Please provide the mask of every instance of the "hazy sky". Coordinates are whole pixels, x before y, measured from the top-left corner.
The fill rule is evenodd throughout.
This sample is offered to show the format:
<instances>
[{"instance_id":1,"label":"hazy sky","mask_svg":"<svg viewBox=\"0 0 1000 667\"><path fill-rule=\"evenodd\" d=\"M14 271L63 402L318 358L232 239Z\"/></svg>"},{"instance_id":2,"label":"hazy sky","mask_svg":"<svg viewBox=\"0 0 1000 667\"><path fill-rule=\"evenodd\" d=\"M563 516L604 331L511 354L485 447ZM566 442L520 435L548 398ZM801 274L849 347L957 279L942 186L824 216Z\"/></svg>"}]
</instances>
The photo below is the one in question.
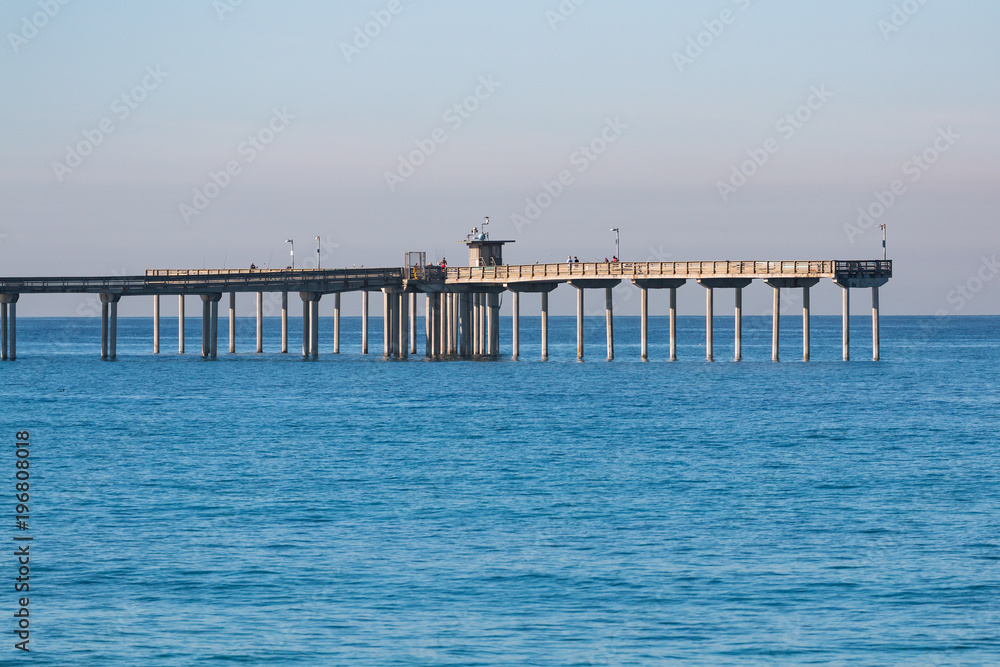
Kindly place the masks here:
<instances>
[{"instance_id":1,"label":"hazy sky","mask_svg":"<svg viewBox=\"0 0 1000 667\"><path fill-rule=\"evenodd\" d=\"M326 239L325 265L399 265L406 249L464 264L463 247L454 244L489 215L492 235L517 240L506 252L507 263L602 259L615 253L613 227L620 227L625 260L877 258L881 252L880 223L886 223L897 276L882 295L885 313L1000 314L1000 232L997 225L1000 134L1000 4L986 0L843 0L836 2L720 0L678 2L573 0L483 2L384 0L347 3L244 0L111 1L7 0L0 5L2 108L0 135L0 275L140 273L147 268L287 266L290 237L300 260L315 255L315 235ZM79 314L81 297L24 297L22 314ZM828 284L813 290L819 311L836 312L840 292ZM701 313L703 290L691 284L681 291L682 308ZM769 308L769 289L757 284L747 294L750 313ZM146 300L128 300L124 314L148 312ZM564 287L554 303L568 307L572 291Z\"/></svg>"}]
</instances>

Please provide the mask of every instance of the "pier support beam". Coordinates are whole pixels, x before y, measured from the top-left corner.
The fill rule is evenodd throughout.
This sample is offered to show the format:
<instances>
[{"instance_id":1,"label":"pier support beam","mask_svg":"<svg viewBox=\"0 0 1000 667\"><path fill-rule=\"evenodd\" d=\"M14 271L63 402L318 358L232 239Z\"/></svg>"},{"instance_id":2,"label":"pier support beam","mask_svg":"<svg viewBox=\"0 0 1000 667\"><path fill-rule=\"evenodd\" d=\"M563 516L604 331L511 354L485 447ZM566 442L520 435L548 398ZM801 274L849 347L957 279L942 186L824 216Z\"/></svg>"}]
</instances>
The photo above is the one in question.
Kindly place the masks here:
<instances>
[{"instance_id":1,"label":"pier support beam","mask_svg":"<svg viewBox=\"0 0 1000 667\"><path fill-rule=\"evenodd\" d=\"M670 288L669 299L669 328L670 352L669 361L673 362L677 360L677 288Z\"/></svg>"},{"instance_id":2,"label":"pier support beam","mask_svg":"<svg viewBox=\"0 0 1000 667\"><path fill-rule=\"evenodd\" d=\"M218 351L218 310L219 302L221 299L221 294L211 301L211 325L210 340L211 348L210 353L212 359L216 359Z\"/></svg>"},{"instance_id":3,"label":"pier support beam","mask_svg":"<svg viewBox=\"0 0 1000 667\"><path fill-rule=\"evenodd\" d=\"M843 361L850 361L850 288L845 286L843 289L843 308L842 325L843 347Z\"/></svg>"},{"instance_id":4,"label":"pier support beam","mask_svg":"<svg viewBox=\"0 0 1000 667\"><path fill-rule=\"evenodd\" d=\"M734 361L740 361L742 357L742 290L751 284L752 279L734 278L705 278L698 281L707 291L707 315L706 356L709 361L714 361L713 337L714 319L714 289L735 289L735 325L734 348Z\"/></svg>"},{"instance_id":5,"label":"pier support beam","mask_svg":"<svg viewBox=\"0 0 1000 667\"><path fill-rule=\"evenodd\" d=\"M452 334L452 354L458 355L460 344L460 320L459 309L460 293L451 293L450 300L452 311L452 315L450 319Z\"/></svg>"},{"instance_id":6,"label":"pier support beam","mask_svg":"<svg viewBox=\"0 0 1000 667\"><path fill-rule=\"evenodd\" d=\"M780 320L781 296L780 287L774 286L773 291L772 320L772 362L780 362Z\"/></svg>"},{"instance_id":7,"label":"pier support beam","mask_svg":"<svg viewBox=\"0 0 1000 667\"><path fill-rule=\"evenodd\" d=\"M121 295L109 293L101 293L100 298L102 305L102 327L101 360L116 360L116 354L117 322L117 304L120 299Z\"/></svg>"},{"instance_id":8,"label":"pier support beam","mask_svg":"<svg viewBox=\"0 0 1000 667\"><path fill-rule=\"evenodd\" d=\"M20 294L12 293L2 293L0 297L0 360L16 361L16 305Z\"/></svg>"},{"instance_id":9,"label":"pier support beam","mask_svg":"<svg viewBox=\"0 0 1000 667\"><path fill-rule=\"evenodd\" d=\"M496 314L498 298L496 294L489 293L485 295L485 309L486 327L485 331L486 347L486 356L491 359L495 359L498 354L498 350L499 346L496 334L499 328L499 323Z\"/></svg>"},{"instance_id":10,"label":"pier support beam","mask_svg":"<svg viewBox=\"0 0 1000 667\"><path fill-rule=\"evenodd\" d=\"M310 326L309 322L311 314L311 308L305 292L300 294L303 306L302 323L302 355L303 359L308 359L310 352Z\"/></svg>"},{"instance_id":11,"label":"pier support beam","mask_svg":"<svg viewBox=\"0 0 1000 667\"><path fill-rule=\"evenodd\" d=\"M8 338L8 301L0 300L0 360L7 360L9 347ZM9 296L3 293L0 298Z\"/></svg>"},{"instance_id":12,"label":"pier support beam","mask_svg":"<svg viewBox=\"0 0 1000 667\"><path fill-rule=\"evenodd\" d=\"M584 287L577 287L577 360L584 360Z\"/></svg>"},{"instance_id":13,"label":"pier support beam","mask_svg":"<svg viewBox=\"0 0 1000 667\"><path fill-rule=\"evenodd\" d=\"M811 353L811 344L810 340L811 332L811 315L810 292L810 286L802 287L803 291L803 361L806 362L810 361Z\"/></svg>"},{"instance_id":14,"label":"pier support beam","mask_svg":"<svg viewBox=\"0 0 1000 667\"><path fill-rule=\"evenodd\" d=\"M424 320L425 332L425 358L430 359L433 357L432 350L433 337L432 332L433 328L431 323L432 319L432 301L431 294L429 293L425 295L425 316Z\"/></svg>"},{"instance_id":15,"label":"pier support beam","mask_svg":"<svg viewBox=\"0 0 1000 667\"><path fill-rule=\"evenodd\" d=\"M236 292L230 292L229 297L229 312L228 316L229 340L229 354L236 354Z\"/></svg>"},{"instance_id":16,"label":"pier support beam","mask_svg":"<svg viewBox=\"0 0 1000 667\"><path fill-rule=\"evenodd\" d=\"M480 303L481 295L477 293L471 294L472 304L472 354L473 358L477 358L482 354L481 345L481 317Z\"/></svg>"},{"instance_id":17,"label":"pier support beam","mask_svg":"<svg viewBox=\"0 0 1000 667\"><path fill-rule=\"evenodd\" d=\"M607 361L614 361L614 335L613 312L613 287L605 287L606 295L606 317L607 339Z\"/></svg>"},{"instance_id":18,"label":"pier support beam","mask_svg":"<svg viewBox=\"0 0 1000 667\"><path fill-rule=\"evenodd\" d=\"M300 297L303 303L303 358L319 359L319 302L323 295L317 292L300 292Z\"/></svg>"},{"instance_id":19,"label":"pier support beam","mask_svg":"<svg viewBox=\"0 0 1000 667\"><path fill-rule=\"evenodd\" d=\"M410 345L409 323L410 323L409 311L410 295L406 293L399 293L398 318L398 324L399 328L398 335L398 358L403 359L407 359L409 355Z\"/></svg>"},{"instance_id":20,"label":"pier support beam","mask_svg":"<svg viewBox=\"0 0 1000 667\"><path fill-rule=\"evenodd\" d=\"M410 320L409 324L410 342L410 354L414 355L417 354L417 295L414 291L408 295L409 301L409 312Z\"/></svg>"},{"instance_id":21,"label":"pier support beam","mask_svg":"<svg viewBox=\"0 0 1000 667\"><path fill-rule=\"evenodd\" d=\"M742 287L735 290L735 338L734 361L739 363L742 359L742 333L743 291Z\"/></svg>"},{"instance_id":22,"label":"pier support beam","mask_svg":"<svg viewBox=\"0 0 1000 667\"><path fill-rule=\"evenodd\" d=\"M282 302L281 325L282 329L281 334L281 354L288 354L288 292L282 292Z\"/></svg>"},{"instance_id":23,"label":"pier support beam","mask_svg":"<svg viewBox=\"0 0 1000 667\"><path fill-rule=\"evenodd\" d=\"M714 361L713 339L714 317L714 289L711 287L706 287L706 358L709 362Z\"/></svg>"},{"instance_id":24,"label":"pier support beam","mask_svg":"<svg viewBox=\"0 0 1000 667\"><path fill-rule=\"evenodd\" d=\"M880 314L879 291L879 287L872 287L872 315L873 337L873 361L880 361Z\"/></svg>"},{"instance_id":25,"label":"pier support beam","mask_svg":"<svg viewBox=\"0 0 1000 667\"><path fill-rule=\"evenodd\" d=\"M558 283L526 282L522 283L509 283L504 286L512 293L514 301L513 307L515 314L513 335L514 339L514 348L513 352L515 360L520 357L520 312L521 300L520 295L526 293L537 293L541 295L541 360L545 362L548 358L548 326L549 304L548 296L550 292L558 287Z\"/></svg>"},{"instance_id":26,"label":"pier support beam","mask_svg":"<svg viewBox=\"0 0 1000 667\"><path fill-rule=\"evenodd\" d=\"M439 352L441 356L446 356L450 354L451 345L450 334L450 323L449 319L450 315L449 301L450 295L446 293L441 293L437 295L439 315L439 332L440 348Z\"/></svg>"},{"instance_id":27,"label":"pier support beam","mask_svg":"<svg viewBox=\"0 0 1000 667\"><path fill-rule=\"evenodd\" d=\"M319 308L319 304L322 294L314 293L313 298L310 303L311 308L310 317L310 352L313 359L319 359L319 327L320 323Z\"/></svg>"},{"instance_id":28,"label":"pier support beam","mask_svg":"<svg viewBox=\"0 0 1000 667\"><path fill-rule=\"evenodd\" d=\"M210 333L211 305L208 295L201 295L202 305L202 331L201 354L202 358L208 358L210 355Z\"/></svg>"},{"instance_id":29,"label":"pier support beam","mask_svg":"<svg viewBox=\"0 0 1000 667\"><path fill-rule=\"evenodd\" d=\"M256 354L263 354L263 292L257 292L256 297Z\"/></svg>"},{"instance_id":30,"label":"pier support beam","mask_svg":"<svg viewBox=\"0 0 1000 667\"><path fill-rule=\"evenodd\" d=\"M549 295L548 292L541 292L541 361L548 361L548 322L549 308L548 299Z\"/></svg>"},{"instance_id":31,"label":"pier support beam","mask_svg":"<svg viewBox=\"0 0 1000 667\"><path fill-rule=\"evenodd\" d=\"M362 355L367 355L369 352L369 292L365 290L362 294Z\"/></svg>"},{"instance_id":32,"label":"pier support beam","mask_svg":"<svg viewBox=\"0 0 1000 667\"><path fill-rule=\"evenodd\" d=\"M391 291L383 288L383 357L388 358L392 355L392 335L391 331L392 323L392 302L393 295Z\"/></svg>"},{"instance_id":33,"label":"pier support beam","mask_svg":"<svg viewBox=\"0 0 1000 667\"><path fill-rule=\"evenodd\" d=\"M519 316L520 312L519 305L519 295L516 291L512 293L512 351L511 358L516 361L519 357Z\"/></svg>"},{"instance_id":34,"label":"pier support beam","mask_svg":"<svg viewBox=\"0 0 1000 667\"><path fill-rule=\"evenodd\" d=\"M334 293L334 345L333 354L340 354L341 340L341 293Z\"/></svg>"},{"instance_id":35,"label":"pier support beam","mask_svg":"<svg viewBox=\"0 0 1000 667\"><path fill-rule=\"evenodd\" d=\"M221 292L214 294L204 294L200 296L203 304L202 319L202 357L216 359L217 355L218 321L218 304L222 296Z\"/></svg>"},{"instance_id":36,"label":"pier support beam","mask_svg":"<svg viewBox=\"0 0 1000 667\"><path fill-rule=\"evenodd\" d=\"M773 308L772 360L779 361L780 329L780 289L792 289L801 288L803 292L803 360L808 362L810 355L810 316L810 288L818 284L819 278L769 278L764 283L775 290Z\"/></svg>"},{"instance_id":37,"label":"pier support beam","mask_svg":"<svg viewBox=\"0 0 1000 667\"><path fill-rule=\"evenodd\" d=\"M648 321L649 315L649 292L648 288L640 287L641 301L641 361L648 361L649 333Z\"/></svg>"},{"instance_id":38,"label":"pier support beam","mask_svg":"<svg viewBox=\"0 0 1000 667\"><path fill-rule=\"evenodd\" d=\"M578 290L577 295L577 360L584 360L584 319L585 315L584 304L584 288L598 289L602 288L606 289L606 300L608 311L609 325L613 326L610 312L611 306L611 290L620 283L621 279L593 279L589 280L573 280L568 283ZM609 360L613 359L613 333L609 339Z\"/></svg>"},{"instance_id":39,"label":"pier support beam","mask_svg":"<svg viewBox=\"0 0 1000 667\"><path fill-rule=\"evenodd\" d=\"M160 295L154 295L153 322L153 352L155 356L160 353Z\"/></svg>"},{"instance_id":40,"label":"pier support beam","mask_svg":"<svg viewBox=\"0 0 1000 667\"><path fill-rule=\"evenodd\" d=\"M178 310L178 354L185 354L185 299L184 295L179 295L178 298L179 305Z\"/></svg>"},{"instance_id":41,"label":"pier support beam","mask_svg":"<svg viewBox=\"0 0 1000 667\"><path fill-rule=\"evenodd\" d=\"M641 326L642 344L641 356L643 361L648 361L649 333L648 323L649 311L649 300L648 291L652 289L669 289L670 341L670 361L677 361L676 320L676 289L687 283L686 279L636 279L632 281L642 291L642 322Z\"/></svg>"}]
</instances>

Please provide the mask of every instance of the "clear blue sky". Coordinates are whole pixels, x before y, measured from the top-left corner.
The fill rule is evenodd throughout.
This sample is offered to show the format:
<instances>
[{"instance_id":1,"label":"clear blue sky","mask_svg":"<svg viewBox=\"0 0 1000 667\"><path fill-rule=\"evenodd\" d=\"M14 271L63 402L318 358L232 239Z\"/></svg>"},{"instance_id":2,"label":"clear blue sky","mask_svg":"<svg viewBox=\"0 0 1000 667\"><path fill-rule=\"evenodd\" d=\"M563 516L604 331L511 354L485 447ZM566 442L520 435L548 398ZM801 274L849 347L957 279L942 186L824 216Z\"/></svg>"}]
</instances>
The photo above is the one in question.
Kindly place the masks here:
<instances>
[{"instance_id":1,"label":"clear blue sky","mask_svg":"<svg viewBox=\"0 0 1000 667\"><path fill-rule=\"evenodd\" d=\"M387 0L348 3L184 0L169 3L9 0L0 5L2 108L0 139L0 274L9 275L141 273L145 268L286 265L288 238L295 238L300 257L314 253L316 234L336 246L326 265L398 265L407 249L464 263L458 240L489 214L493 236L515 239L508 262L602 259L615 251L610 227L621 226L623 259L780 259L875 258L882 252L877 228L851 230L863 208L879 211L877 192L900 190L875 223L887 222L897 278L884 292L887 313L1000 313L1000 275L983 260L999 253L1000 51L1000 4L983 0L853 0L825 3L749 0L614 3L597 0L479 2ZM26 299L23 314L73 314L80 299ZM528 225L514 222L532 211L525 199L548 204L546 188L565 170L571 181ZM830 286L816 290L817 307L834 313L839 295ZM399 165L420 143L430 152L411 173ZM752 310L766 311L770 296L763 286L748 293ZM688 286L681 303L700 313L702 294ZM954 289L987 278L959 307ZM374 38L358 39L376 13L386 25L368 25ZM927 151L934 164L906 163ZM753 175L731 179L734 166Z\"/></svg>"}]
</instances>

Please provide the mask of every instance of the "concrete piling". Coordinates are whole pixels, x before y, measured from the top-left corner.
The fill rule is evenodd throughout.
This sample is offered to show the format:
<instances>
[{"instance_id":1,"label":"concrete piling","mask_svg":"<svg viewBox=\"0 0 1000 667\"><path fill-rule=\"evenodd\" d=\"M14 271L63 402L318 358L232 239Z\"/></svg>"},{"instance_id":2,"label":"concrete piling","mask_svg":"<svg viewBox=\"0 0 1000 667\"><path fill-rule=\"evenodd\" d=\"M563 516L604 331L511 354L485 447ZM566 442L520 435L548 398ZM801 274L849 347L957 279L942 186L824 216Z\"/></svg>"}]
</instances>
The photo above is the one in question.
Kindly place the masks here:
<instances>
[{"instance_id":1,"label":"concrete piling","mask_svg":"<svg viewBox=\"0 0 1000 667\"><path fill-rule=\"evenodd\" d=\"M606 287L606 317L607 339L607 361L614 361L614 336L613 313L613 287Z\"/></svg>"},{"instance_id":2,"label":"concrete piling","mask_svg":"<svg viewBox=\"0 0 1000 667\"><path fill-rule=\"evenodd\" d=\"M319 331L320 321L319 310L320 294L312 293L310 304L311 309L310 316L310 352L313 359L319 359Z\"/></svg>"},{"instance_id":3,"label":"concrete piling","mask_svg":"<svg viewBox=\"0 0 1000 667\"><path fill-rule=\"evenodd\" d=\"M156 355L160 353L160 295L154 295L154 300L153 329L153 354Z\"/></svg>"},{"instance_id":4,"label":"concrete piling","mask_svg":"<svg viewBox=\"0 0 1000 667\"><path fill-rule=\"evenodd\" d=\"M399 349L399 358L404 359L408 359L410 348L410 341L409 326L410 320L409 311L410 295L406 293L399 293L399 341L398 345Z\"/></svg>"},{"instance_id":5,"label":"concrete piling","mask_svg":"<svg viewBox=\"0 0 1000 667\"><path fill-rule=\"evenodd\" d=\"M743 327L742 323L743 303L743 288L736 287L735 292L735 334L734 361L739 363L742 359L742 331Z\"/></svg>"},{"instance_id":6,"label":"concrete piling","mask_svg":"<svg viewBox=\"0 0 1000 667\"><path fill-rule=\"evenodd\" d=\"M383 289L383 357L387 358L391 356L392 350L391 319L391 295L389 290Z\"/></svg>"},{"instance_id":7,"label":"concrete piling","mask_svg":"<svg viewBox=\"0 0 1000 667\"><path fill-rule=\"evenodd\" d=\"M229 297L229 313L228 317L229 341L229 354L236 354L236 292L230 292ZM287 352L287 338L285 346Z\"/></svg>"},{"instance_id":8,"label":"concrete piling","mask_svg":"<svg viewBox=\"0 0 1000 667\"><path fill-rule=\"evenodd\" d=\"M772 362L780 362L780 320L781 294L780 287L774 286L773 291L772 322Z\"/></svg>"},{"instance_id":9,"label":"concrete piling","mask_svg":"<svg viewBox=\"0 0 1000 667\"><path fill-rule=\"evenodd\" d=\"M101 360L109 360L109 348L108 344L109 332L109 303L102 300L101 309Z\"/></svg>"},{"instance_id":10,"label":"concrete piling","mask_svg":"<svg viewBox=\"0 0 1000 667\"><path fill-rule=\"evenodd\" d=\"M811 325L810 286L804 286L803 290L803 361L810 362L811 352L810 331Z\"/></svg>"},{"instance_id":11,"label":"concrete piling","mask_svg":"<svg viewBox=\"0 0 1000 667\"><path fill-rule=\"evenodd\" d=\"M110 318L109 341L109 350L110 360L116 360L117 320L118 300L117 295L110 304Z\"/></svg>"},{"instance_id":12,"label":"concrete piling","mask_svg":"<svg viewBox=\"0 0 1000 667\"><path fill-rule=\"evenodd\" d=\"M843 361L850 361L850 287L843 286L843 305L842 326L843 348Z\"/></svg>"},{"instance_id":13,"label":"concrete piling","mask_svg":"<svg viewBox=\"0 0 1000 667\"><path fill-rule=\"evenodd\" d=\"M340 354L341 338L341 293L334 293L334 345L333 354Z\"/></svg>"},{"instance_id":14,"label":"concrete piling","mask_svg":"<svg viewBox=\"0 0 1000 667\"><path fill-rule=\"evenodd\" d=\"M577 356L578 360L584 360L584 289L577 286Z\"/></svg>"},{"instance_id":15,"label":"concrete piling","mask_svg":"<svg viewBox=\"0 0 1000 667\"><path fill-rule=\"evenodd\" d=\"M207 295L201 295L202 305L202 333L201 354L202 358L208 358L210 355L210 324L211 314L210 301Z\"/></svg>"},{"instance_id":16,"label":"concrete piling","mask_svg":"<svg viewBox=\"0 0 1000 667\"><path fill-rule=\"evenodd\" d=\"M281 321L282 331L281 354L288 354L288 292L282 292L282 304Z\"/></svg>"},{"instance_id":17,"label":"concrete piling","mask_svg":"<svg viewBox=\"0 0 1000 667\"><path fill-rule=\"evenodd\" d=\"M649 343L649 292L648 288L640 287L641 300L640 304L641 308L641 361L648 361L649 357L648 353Z\"/></svg>"},{"instance_id":18,"label":"concrete piling","mask_svg":"<svg viewBox=\"0 0 1000 667\"><path fill-rule=\"evenodd\" d=\"M409 295L409 314L410 320L409 324L410 342L410 354L414 355L417 354L417 293L412 291Z\"/></svg>"},{"instance_id":19,"label":"concrete piling","mask_svg":"<svg viewBox=\"0 0 1000 667\"><path fill-rule=\"evenodd\" d=\"M872 287L872 310L873 344L873 361L880 361L880 320L879 287Z\"/></svg>"},{"instance_id":20,"label":"concrete piling","mask_svg":"<svg viewBox=\"0 0 1000 667\"><path fill-rule=\"evenodd\" d=\"M425 344L426 350L425 355L427 359L433 359L435 356L435 338L436 334L435 319L435 301L433 293L427 293L425 303Z\"/></svg>"},{"instance_id":21,"label":"concrete piling","mask_svg":"<svg viewBox=\"0 0 1000 667\"><path fill-rule=\"evenodd\" d=\"M257 292L256 297L256 354L263 354L263 292Z\"/></svg>"},{"instance_id":22,"label":"concrete piling","mask_svg":"<svg viewBox=\"0 0 1000 667\"><path fill-rule=\"evenodd\" d=\"M363 289L362 294L362 355L367 355L369 352L369 292Z\"/></svg>"},{"instance_id":23,"label":"concrete piling","mask_svg":"<svg viewBox=\"0 0 1000 667\"><path fill-rule=\"evenodd\" d=\"M709 362L714 361L713 338L714 312L714 291L712 287L706 287L706 358Z\"/></svg>"},{"instance_id":24,"label":"concrete piling","mask_svg":"<svg viewBox=\"0 0 1000 667\"><path fill-rule=\"evenodd\" d=\"M670 361L677 361L677 288L670 288L669 301L669 326L670 330L669 334L670 342Z\"/></svg>"},{"instance_id":25,"label":"concrete piling","mask_svg":"<svg viewBox=\"0 0 1000 667\"><path fill-rule=\"evenodd\" d=\"M517 360L519 356L519 295L516 291L512 293L512 353L511 357L513 360Z\"/></svg>"},{"instance_id":26,"label":"concrete piling","mask_svg":"<svg viewBox=\"0 0 1000 667\"><path fill-rule=\"evenodd\" d=\"M8 303L5 301L0 301L0 360L7 360L9 347L8 338Z\"/></svg>"},{"instance_id":27,"label":"concrete piling","mask_svg":"<svg viewBox=\"0 0 1000 667\"><path fill-rule=\"evenodd\" d=\"M218 307L221 294L219 296L211 301L211 320L210 343L211 346L210 353L212 359L216 359L218 352Z\"/></svg>"},{"instance_id":28,"label":"concrete piling","mask_svg":"<svg viewBox=\"0 0 1000 667\"><path fill-rule=\"evenodd\" d=\"M178 298L179 305L178 312L178 354L185 354L185 302L184 295L179 295Z\"/></svg>"},{"instance_id":29,"label":"concrete piling","mask_svg":"<svg viewBox=\"0 0 1000 667\"><path fill-rule=\"evenodd\" d=\"M549 295L548 292L541 292L541 361L548 361L548 322L549 308L548 299Z\"/></svg>"}]
</instances>

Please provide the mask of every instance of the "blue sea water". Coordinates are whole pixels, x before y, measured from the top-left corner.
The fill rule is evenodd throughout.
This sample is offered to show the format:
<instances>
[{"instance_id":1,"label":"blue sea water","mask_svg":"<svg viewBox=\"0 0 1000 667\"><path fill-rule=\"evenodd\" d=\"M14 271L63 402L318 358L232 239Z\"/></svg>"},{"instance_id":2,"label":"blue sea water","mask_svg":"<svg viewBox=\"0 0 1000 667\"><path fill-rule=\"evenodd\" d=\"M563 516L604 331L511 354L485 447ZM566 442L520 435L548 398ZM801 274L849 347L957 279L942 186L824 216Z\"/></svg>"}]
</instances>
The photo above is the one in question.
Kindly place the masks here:
<instances>
[{"instance_id":1,"label":"blue sea water","mask_svg":"<svg viewBox=\"0 0 1000 667\"><path fill-rule=\"evenodd\" d=\"M189 321L187 356L176 355L176 321L164 320L162 354L153 357L150 319L120 319L117 362L99 361L99 320L20 318L17 362L0 364L0 425L9 450L0 463L7 506L0 571L3 664L76 665L615 665L696 664L1000 665L1000 474L997 457L1000 416L1000 318L882 318L882 362L872 363L868 322L855 320L853 363L841 362L840 318L814 317L813 362L802 364L798 323L789 317L783 336L783 364L770 363L770 319L746 317L744 362L731 364L731 319L717 318L715 364L704 361L702 318L680 318L680 362L667 363L666 321L654 319L650 363L639 362L638 318L616 319L617 361L605 362L603 317L588 320L587 363L575 362L575 319L552 318L550 362L538 362L538 318L523 317L521 362L395 362L360 355L360 320L344 318L343 355L331 355L330 321L323 320L323 356L315 363L279 353L277 320L266 321L266 355L251 354L253 320L240 320L240 355L225 355L225 318L218 361L199 359L199 321ZM31 655L14 651L14 431L31 431ZM372 352L381 351L381 323L374 320ZM291 321L293 353L299 323Z\"/></svg>"}]
</instances>

